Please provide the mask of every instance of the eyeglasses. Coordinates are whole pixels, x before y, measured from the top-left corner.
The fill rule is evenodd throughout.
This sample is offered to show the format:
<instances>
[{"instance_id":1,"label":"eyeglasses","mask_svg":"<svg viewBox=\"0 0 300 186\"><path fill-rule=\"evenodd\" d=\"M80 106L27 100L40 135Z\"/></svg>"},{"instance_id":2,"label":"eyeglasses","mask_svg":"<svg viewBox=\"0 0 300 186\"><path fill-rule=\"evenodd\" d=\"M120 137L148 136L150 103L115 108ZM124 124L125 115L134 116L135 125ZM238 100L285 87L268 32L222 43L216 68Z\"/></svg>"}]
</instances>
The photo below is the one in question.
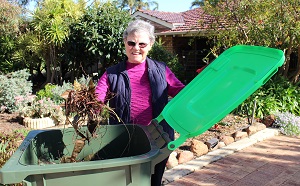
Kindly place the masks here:
<instances>
[{"instance_id":1,"label":"eyeglasses","mask_svg":"<svg viewBox=\"0 0 300 186\"><path fill-rule=\"evenodd\" d=\"M127 41L128 46L133 47L137 46L135 45L138 44L139 48L144 48L149 44L145 43L138 43L131 41Z\"/></svg>"}]
</instances>

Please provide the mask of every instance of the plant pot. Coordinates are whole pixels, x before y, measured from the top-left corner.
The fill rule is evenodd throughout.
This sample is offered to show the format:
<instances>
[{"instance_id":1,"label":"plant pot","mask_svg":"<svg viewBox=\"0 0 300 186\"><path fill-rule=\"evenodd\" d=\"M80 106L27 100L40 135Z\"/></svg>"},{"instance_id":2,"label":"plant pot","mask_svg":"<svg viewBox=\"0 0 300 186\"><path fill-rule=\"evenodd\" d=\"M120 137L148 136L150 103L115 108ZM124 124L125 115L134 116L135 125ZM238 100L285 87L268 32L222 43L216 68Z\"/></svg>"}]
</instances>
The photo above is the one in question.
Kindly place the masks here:
<instances>
[{"instance_id":1,"label":"plant pot","mask_svg":"<svg viewBox=\"0 0 300 186\"><path fill-rule=\"evenodd\" d=\"M23 122L24 126L32 129L41 129L55 126L55 122L50 118L49 117L41 118L33 118L25 117L23 120Z\"/></svg>"}]
</instances>

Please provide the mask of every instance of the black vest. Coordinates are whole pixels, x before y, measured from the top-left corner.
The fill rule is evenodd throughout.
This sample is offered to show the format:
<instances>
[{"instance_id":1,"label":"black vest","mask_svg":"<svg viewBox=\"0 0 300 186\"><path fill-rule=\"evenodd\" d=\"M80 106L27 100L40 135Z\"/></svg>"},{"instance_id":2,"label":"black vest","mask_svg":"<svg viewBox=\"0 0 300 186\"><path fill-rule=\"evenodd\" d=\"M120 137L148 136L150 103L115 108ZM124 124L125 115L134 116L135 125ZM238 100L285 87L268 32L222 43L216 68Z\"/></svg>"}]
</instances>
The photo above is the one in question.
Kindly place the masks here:
<instances>
[{"instance_id":1,"label":"black vest","mask_svg":"<svg viewBox=\"0 0 300 186\"><path fill-rule=\"evenodd\" d=\"M130 118L130 111L131 89L129 79L126 69L126 61L123 61L114 66L108 68L106 72L107 72L108 81L110 89L109 91L115 94L109 101L109 106L114 109L116 113L122 120L120 123L116 118L112 117L110 119L110 124L116 124L123 123L127 124L131 123ZM148 72L150 85L152 96L152 117L155 118L160 114L165 106L168 102L168 94L166 76L166 63L160 62L147 58L146 60L148 67ZM169 134L170 139L174 139L174 131L164 120L160 123L163 127L165 132Z\"/></svg>"}]
</instances>

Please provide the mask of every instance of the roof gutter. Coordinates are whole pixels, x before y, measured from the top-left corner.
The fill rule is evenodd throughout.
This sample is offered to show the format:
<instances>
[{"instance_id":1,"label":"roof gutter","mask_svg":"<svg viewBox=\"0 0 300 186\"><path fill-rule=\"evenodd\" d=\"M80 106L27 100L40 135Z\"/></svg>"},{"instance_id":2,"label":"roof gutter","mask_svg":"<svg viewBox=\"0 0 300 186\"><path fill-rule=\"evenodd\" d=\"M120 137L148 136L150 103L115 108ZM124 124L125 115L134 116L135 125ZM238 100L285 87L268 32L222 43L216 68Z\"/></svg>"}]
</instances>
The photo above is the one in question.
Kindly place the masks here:
<instances>
[{"instance_id":1,"label":"roof gutter","mask_svg":"<svg viewBox=\"0 0 300 186\"><path fill-rule=\"evenodd\" d=\"M172 35L173 37L178 36L184 37L193 36L203 36L208 32L206 31L175 31L173 32L167 32L155 33L156 36L168 36Z\"/></svg>"},{"instance_id":2,"label":"roof gutter","mask_svg":"<svg viewBox=\"0 0 300 186\"><path fill-rule=\"evenodd\" d=\"M162 25L170 29L173 29L174 25L173 27L173 24L167 22L152 16L146 14L138 11L133 14L131 16L135 18L143 17L144 18L157 23Z\"/></svg>"}]
</instances>

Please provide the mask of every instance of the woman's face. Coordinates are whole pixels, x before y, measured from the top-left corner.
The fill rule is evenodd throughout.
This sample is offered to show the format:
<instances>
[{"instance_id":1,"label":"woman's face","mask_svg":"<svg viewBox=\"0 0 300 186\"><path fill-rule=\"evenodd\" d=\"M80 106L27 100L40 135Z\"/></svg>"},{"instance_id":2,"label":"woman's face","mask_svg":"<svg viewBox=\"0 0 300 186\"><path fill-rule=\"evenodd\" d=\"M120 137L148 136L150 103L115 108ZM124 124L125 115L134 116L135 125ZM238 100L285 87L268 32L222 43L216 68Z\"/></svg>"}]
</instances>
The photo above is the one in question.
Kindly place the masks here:
<instances>
[{"instance_id":1,"label":"woman's face","mask_svg":"<svg viewBox=\"0 0 300 186\"><path fill-rule=\"evenodd\" d=\"M153 43L150 43L150 39L147 33L143 32L139 32L141 33L133 33L127 36L126 40L125 38L124 40L126 52L126 54L130 63L141 63L144 61L145 61L147 55L151 48Z\"/></svg>"}]
</instances>

